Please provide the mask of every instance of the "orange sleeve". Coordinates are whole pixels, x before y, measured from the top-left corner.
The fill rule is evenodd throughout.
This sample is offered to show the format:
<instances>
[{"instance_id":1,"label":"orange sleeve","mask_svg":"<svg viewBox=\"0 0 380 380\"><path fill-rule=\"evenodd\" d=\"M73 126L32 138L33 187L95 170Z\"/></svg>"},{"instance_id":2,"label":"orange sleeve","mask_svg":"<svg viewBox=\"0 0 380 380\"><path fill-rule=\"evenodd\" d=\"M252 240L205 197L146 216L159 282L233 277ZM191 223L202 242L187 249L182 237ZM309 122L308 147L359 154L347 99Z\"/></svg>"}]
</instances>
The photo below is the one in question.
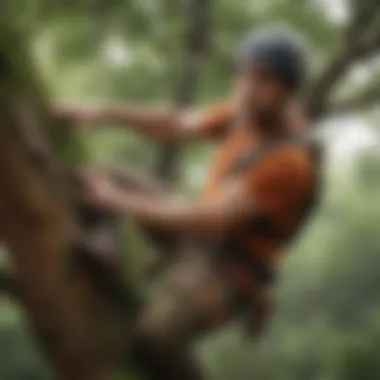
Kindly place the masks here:
<instances>
[{"instance_id":1,"label":"orange sleeve","mask_svg":"<svg viewBox=\"0 0 380 380\"><path fill-rule=\"evenodd\" d=\"M244 174L244 187L249 197L253 197L259 211L269 214L275 213L279 210L292 205L296 207L299 203L303 201L313 186L313 178L312 174L313 166L308 150L302 147L296 146L289 146L285 147L281 147L261 158L259 162L254 164L252 168L248 170Z\"/></svg>"},{"instance_id":2,"label":"orange sleeve","mask_svg":"<svg viewBox=\"0 0 380 380\"><path fill-rule=\"evenodd\" d=\"M233 119L234 113L234 109L233 105L231 101L226 101L216 105L206 112L201 121L201 128L200 126L202 136L206 138L217 138L222 137L229 127Z\"/></svg>"}]
</instances>

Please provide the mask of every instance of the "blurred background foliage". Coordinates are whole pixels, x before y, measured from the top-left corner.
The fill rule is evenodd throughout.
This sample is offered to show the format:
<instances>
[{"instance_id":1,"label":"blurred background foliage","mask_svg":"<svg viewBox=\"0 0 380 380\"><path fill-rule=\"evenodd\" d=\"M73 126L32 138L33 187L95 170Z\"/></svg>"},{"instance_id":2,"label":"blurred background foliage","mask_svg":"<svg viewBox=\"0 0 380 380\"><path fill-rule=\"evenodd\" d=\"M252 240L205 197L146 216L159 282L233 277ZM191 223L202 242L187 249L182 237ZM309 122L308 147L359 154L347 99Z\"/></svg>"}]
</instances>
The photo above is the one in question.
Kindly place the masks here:
<instances>
[{"instance_id":1,"label":"blurred background foliage","mask_svg":"<svg viewBox=\"0 0 380 380\"><path fill-rule=\"evenodd\" d=\"M229 380L235 378L241 380L376 380L380 378L380 362L378 358L380 347L380 158L378 111L374 109L357 115L343 115L322 123L317 131L325 144L327 153L323 173L323 193L316 215L298 240L289 248L276 290L278 297L278 309L268 334L258 343L246 339L240 323L235 323L199 344L199 352L212 380ZM187 15L185 1L175 0L27 0L2 2L2 23L10 20L28 36L31 50L40 74L54 101L91 102L172 103L183 54L183 41ZM284 23L299 31L310 46L310 60L315 71L340 47L342 27L349 17L348 5L344 1L300 0L214 0L212 4L211 38L197 94L197 105L203 107L228 95L233 75L232 55L237 41L247 29L273 22ZM33 344L23 320L23 314L14 301L4 296L0 300L0 380L36 380L51 378L46 365ZM84 142L89 160L93 162L127 162L150 169L157 158L157 147L151 142L112 126L105 125L97 129L83 132L77 137ZM205 177L212 148L206 144L184 147L180 163L180 187L190 195L196 195ZM137 282L143 287L147 281L142 274L150 250L133 229L125 227L125 256ZM375 57L364 64L354 66L337 91L343 94L352 92L367 80L380 81L379 57ZM126 373L121 378L130 379Z\"/></svg>"}]
</instances>

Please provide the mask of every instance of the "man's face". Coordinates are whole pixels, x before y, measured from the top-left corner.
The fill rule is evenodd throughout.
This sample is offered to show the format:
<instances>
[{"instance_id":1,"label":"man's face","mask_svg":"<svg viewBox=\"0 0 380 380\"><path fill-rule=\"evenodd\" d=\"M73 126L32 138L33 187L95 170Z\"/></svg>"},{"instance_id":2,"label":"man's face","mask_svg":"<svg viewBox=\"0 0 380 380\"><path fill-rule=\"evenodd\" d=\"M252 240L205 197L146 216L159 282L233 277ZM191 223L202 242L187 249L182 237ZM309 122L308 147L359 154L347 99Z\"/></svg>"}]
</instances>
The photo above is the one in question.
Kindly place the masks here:
<instances>
[{"instance_id":1,"label":"man's face","mask_svg":"<svg viewBox=\"0 0 380 380\"><path fill-rule=\"evenodd\" d=\"M238 73L236 91L238 104L243 108L244 112L247 112L249 117L256 117L266 119L275 116L282 108L289 99L292 94L292 91L274 77L265 71L254 68L249 68Z\"/></svg>"}]
</instances>

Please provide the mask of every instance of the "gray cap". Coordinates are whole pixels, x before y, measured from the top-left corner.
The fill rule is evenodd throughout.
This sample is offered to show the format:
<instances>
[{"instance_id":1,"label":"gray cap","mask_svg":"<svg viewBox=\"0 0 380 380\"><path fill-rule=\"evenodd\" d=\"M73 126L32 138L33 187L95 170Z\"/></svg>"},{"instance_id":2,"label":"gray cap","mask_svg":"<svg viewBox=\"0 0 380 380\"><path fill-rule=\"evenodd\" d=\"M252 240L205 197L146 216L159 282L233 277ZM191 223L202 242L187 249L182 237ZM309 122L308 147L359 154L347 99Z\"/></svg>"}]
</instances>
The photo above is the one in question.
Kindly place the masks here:
<instances>
[{"instance_id":1,"label":"gray cap","mask_svg":"<svg viewBox=\"0 0 380 380\"><path fill-rule=\"evenodd\" d=\"M276 26L264 28L257 31L250 32L244 39L239 48L237 56L238 66L241 68L253 66L258 67L270 72L285 84L296 88L302 86L306 76L306 53L303 45L299 37L295 35L285 28Z\"/></svg>"}]
</instances>

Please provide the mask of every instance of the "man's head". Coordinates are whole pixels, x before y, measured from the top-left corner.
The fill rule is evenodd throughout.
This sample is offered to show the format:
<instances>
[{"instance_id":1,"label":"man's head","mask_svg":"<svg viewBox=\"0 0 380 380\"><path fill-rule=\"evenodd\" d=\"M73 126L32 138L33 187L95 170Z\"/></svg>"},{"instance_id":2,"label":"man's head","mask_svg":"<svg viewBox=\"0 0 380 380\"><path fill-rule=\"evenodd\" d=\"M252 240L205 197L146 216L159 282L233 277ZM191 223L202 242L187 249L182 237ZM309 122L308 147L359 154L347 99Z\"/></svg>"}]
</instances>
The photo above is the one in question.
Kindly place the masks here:
<instances>
[{"instance_id":1,"label":"man's head","mask_svg":"<svg viewBox=\"0 0 380 380\"><path fill-rule=\"evenodd\" d=\"M298 94L304 83L306 72L306 59L304 49L298 38L285 29L277 27L271 27L250 33L243 41L238 52L237 62L238 66L237 89L237 95L240 105L253 116L264 119L274 115L282 109L294 96Z\"/></svg>"}]
</instances>

